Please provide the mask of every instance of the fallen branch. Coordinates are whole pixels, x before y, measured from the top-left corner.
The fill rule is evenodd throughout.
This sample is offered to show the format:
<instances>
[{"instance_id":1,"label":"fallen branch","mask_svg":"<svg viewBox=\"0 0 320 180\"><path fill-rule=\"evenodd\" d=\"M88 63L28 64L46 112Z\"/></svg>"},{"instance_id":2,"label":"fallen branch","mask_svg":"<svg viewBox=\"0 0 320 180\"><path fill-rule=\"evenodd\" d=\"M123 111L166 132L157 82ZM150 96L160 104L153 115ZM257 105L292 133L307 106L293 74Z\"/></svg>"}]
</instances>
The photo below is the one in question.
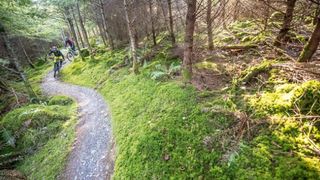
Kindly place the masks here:
<instances>
[{"instance_id":1,"label":"fallen branch","mask_svg":"<svg viewBox=\"0 0 320 180\"><path fill-rule=\"evenodd\" d=\"M287 52L282 49L277 47L266 41L265 43L270 47L276 51L277 52L283 55L287 58L291 60L292 61L296 61L296 59L295 59L291 56L286 53Z\"/></svg>"},{"instance_id":2,"label":"fallen branch","mask_svg":"<svg viewBox=\"0 0 320 180\"><path fill-rule=\"evenodd\" d=\"M228 46L224 46L216 47L223 50L234 50L232 49L239 50L245 50L249 49L256 48L259 46L257 45L232 45Z\"/></svg>"}]
</instances>

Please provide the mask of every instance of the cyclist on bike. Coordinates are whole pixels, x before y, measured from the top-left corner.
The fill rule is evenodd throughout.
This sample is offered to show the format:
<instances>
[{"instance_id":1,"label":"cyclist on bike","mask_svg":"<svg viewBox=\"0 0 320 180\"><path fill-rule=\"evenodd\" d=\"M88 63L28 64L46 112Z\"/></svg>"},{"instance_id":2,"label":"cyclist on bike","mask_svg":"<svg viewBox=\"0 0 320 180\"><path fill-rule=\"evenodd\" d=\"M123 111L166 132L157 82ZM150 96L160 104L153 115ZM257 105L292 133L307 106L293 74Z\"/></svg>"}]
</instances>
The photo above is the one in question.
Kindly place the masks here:
<instances>
[{"instance_id":1,"label":"cyclist on bike","mask_svg":"<svg viewBox=\"0 0 320 180\"><path fill-rule=\"evenodd\" d=\"M59 71L62 66L63 59L64 60L65 60L64 56L60 50L57 50L59 49L55 46L53 46L50 51L49 54L49 56L52 56L53 54L54 68L54 77L58 76L57 75L58 70Z\"/></svg>"},{"instance_id":2,"label":"cyclist on bike","mask_svg":"<svg viewBox=\"0 0 320 180\"><path fill-rule=\"evenodd\" d=\"M68 36L65 41L65 47L67 47L69 45L71 49L75 52L76 51L75 44Z\"/></svg>"}]
</instances>

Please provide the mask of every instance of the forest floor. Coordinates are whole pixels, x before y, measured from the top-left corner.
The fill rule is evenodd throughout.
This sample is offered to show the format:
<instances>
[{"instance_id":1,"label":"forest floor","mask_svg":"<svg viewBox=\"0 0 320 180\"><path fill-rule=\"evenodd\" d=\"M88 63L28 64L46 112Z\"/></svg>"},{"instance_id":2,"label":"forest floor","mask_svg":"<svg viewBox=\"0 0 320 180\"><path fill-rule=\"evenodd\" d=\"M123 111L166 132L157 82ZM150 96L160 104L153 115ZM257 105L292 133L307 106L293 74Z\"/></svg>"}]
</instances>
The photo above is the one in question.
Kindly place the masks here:
<instances>
[{"instance_id":1,"label":"forest floor","mask_svg":"<svg viewBox=\"0 0 320 180\"><path fill-rule=\"evenodd\" d=\"M299 50L291 49L276 49L272 44L273 32L260 32L256 24L250 21L235 23L215 37L216 50L208 51L205 46L196 48L195 53L194 76L191 83L186 83L181 72L181 47L172 47L167 34L159 34L156 46L142 42L138 51L140 67L137 75L133 75L127 48L110 51L93 39L94 56L88 56L83 59L77 58L62 70L62 81L81 86L75 86L56 81L49 74L44 81L45 90L55 94L65 93L78 101L80 108L80 122L77 129L78 136L80 128L90 124L89 119L85 119L87 115L102 116L106 121L99 119L99 126L90 132L100 136L101 125L109 127L112 120L112 133L116 143L116 158L113 175L114 179L289 179L319 179L320 171L320 116L320 86L318 69L320 65L317 61L305 63L297 63L291 60L297 57ZM23 106L6 114L1 121L6 131L15 132L31 120L41 125L28 127L21 138L17 138L18 145L26 141L24 137L30 137L29 131L34 132L41 137L55 127L47 122L59 123L57 133L52 133L49 142L32 138L39 147L20 162L16 168L31 179L54 179L62 172L67 162L66 175L70 171L74 171L71 160L66 160L75 136L74 125L64 130L65 125L73 114L61 117L51 110L68 108L61 97L54 98L60 100L57 104L43 98L42 103ZM40 87L46 71L53 64L47 63L27 72L36 92L41 95ZM305 40L303 33L292 34L290 45L300 46ZM90 157L91 142L78 138L77 143L84 143L85 149L76 153ZM108 103L113 118L105 117L106 105L97 106L98 101L105 99ZM205 44L205 37L199 36L194 37L197 44ZM77 149L81 146L76 144L70 157L74 159ZM37 113L39 106L46 111L45 115ZM110 146L101 149L109 149L112 143L109 135L107 139ZM16 152L23 150L30 148L15 148ZM178 36L178 42L182 41L182 36ZM89 97L88 101L83 101L83 97ZM44 124L41 117L47 117ZM71 118L75 125L77 118ZM98 110L93 113L86 110ZM83 166L80 161L76 166ZM319 59L320 53L314 56ZM62 157L57 152L63 152Z\"/></svg>"},{"instance_id":2,"label":"forest floor","mask_svg":"<svg viewBox=\"0 0 320 180\"><path fill-rule=\"evenodd\" d=\"M74 98L78 104L79 116L79 121L76 130L76 141L70 154L63 174L61 175L63 179L101 179L110 178L113 172L114 162L114 142L112 136L112 132L108 108L102 97L94 90L79 86L63 83L53 77L53 72L51 72L43 79L42 88L45 93L51 95L65 95Z\"/></svg>"}]
</instances>

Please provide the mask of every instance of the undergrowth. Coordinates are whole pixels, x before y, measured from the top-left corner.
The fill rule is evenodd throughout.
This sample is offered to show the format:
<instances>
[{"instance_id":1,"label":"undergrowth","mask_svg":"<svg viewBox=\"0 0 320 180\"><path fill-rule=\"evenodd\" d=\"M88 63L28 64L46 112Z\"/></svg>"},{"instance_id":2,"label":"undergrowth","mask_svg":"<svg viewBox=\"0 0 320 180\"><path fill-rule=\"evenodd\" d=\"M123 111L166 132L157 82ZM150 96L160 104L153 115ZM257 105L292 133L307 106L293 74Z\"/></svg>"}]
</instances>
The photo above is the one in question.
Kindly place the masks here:
<instances>
[{"instance_id":1,"label":"undergrowth","mask_svg":"<svg viewBox=\"0 0 320 180\"><path fill-rule=\"evenodd\" d=\"M260 65L246 69L235 82L243 86L248 85L261 73L269 73L266 80L267 87L262 85L260 89L253 87L246 95L239 87L217 91L199 93L189 86L184 86L177 78L154 78L153 72L157 72L161 64L166 68L166 56L160 55L156 56L153 61L147 62L141 69L140 75L132 75L127 67L117 69L111 72L107 69L117 65L116 61L110 64L114 56L101 54L99 60L77 61L63 70L63 77L66 81L97 88L105 98L111 107L114 134L117 142L117 156L114 179L133 178L147 178L164 179L168 178L243 179L289 179L304 178L315 179L320 175L319 160L315 155L308 139L311 138L313 142L319 144L319 134L318 125L310 125L310 121L304 119L298 120L294 118L293 102L299 107L301 114L318 114L318 94L318 82L313 81L302 84L288 84L279 89L277 85L279 78L275 78L277 71L270 66L277 61L266 61ZM120 64L125 56L125 51L120 51L118 60ZM281 97L288 98L288 94L293 93L292 99L286 104ZM250 138L241 138L241 132L251 133ZM199 64L199 68L210 66L213 70L215 67L210 64ZM248 122L250 127L242 129L241 122ZM286 169L289 161L290 170ZM312 136L304 136L309 132Z\"/></svg>"},{"instance_id":2,"label":"undergrowth","mask_svg":"<svg viewBox=\"0 0 320 180\"><path fill-rule=\"evenodd\" d=\"M47 63L39 62L35 69L27 68L26 73L29 78L30 83L39 99L39 103L31 103L26 94L23 83L17 79L16 81L10 81L9 86L15 94L6 94L11 99L7 99L5 105L16 104L10 107L12 110L4 114L0 118L0 169L14 169L19 171L26 175L28 179L56 179L63 169L68 154L71 149L71 146L75 138L76 112L76 105L72 99L62 96L55 96L48 99L42 95L40 85L43 78L53 66L51 63Z\"/></svg>"}]
</instances>

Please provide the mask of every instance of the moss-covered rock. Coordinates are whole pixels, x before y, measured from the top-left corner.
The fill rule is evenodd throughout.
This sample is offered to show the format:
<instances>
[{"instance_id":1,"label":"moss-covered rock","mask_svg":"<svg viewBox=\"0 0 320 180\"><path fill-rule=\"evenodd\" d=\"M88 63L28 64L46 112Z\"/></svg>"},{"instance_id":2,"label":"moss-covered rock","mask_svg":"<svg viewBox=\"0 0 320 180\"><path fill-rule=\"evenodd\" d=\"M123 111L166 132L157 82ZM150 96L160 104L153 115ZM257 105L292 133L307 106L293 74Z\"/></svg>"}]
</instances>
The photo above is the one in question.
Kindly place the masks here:
<instances>
[{"instance_id":1,"label":"moss-covered rock","mask_svg":"<svg viewBox=\"0 0 320 180\"><path fill-rule=\"evenodd\" d=\"M80 53L82 57L88 57L90 54L89 50L86 48L82 48L81 50L80 48Z\"/></svg>"},{"instance_id":2,"label":"moss-covered rock","mask_svg":"<svg viewBox=\"0 0 320 180\"><path fill-rule=\"evenodd\" d=\"M71 98L64 96L53 96L53 97L49 99L48 105L63 105L61 106L69 105L73 103L73 100Z\"/></svg>"},{"instance_id":3,"label":"moss-covered rock","mask_svg":"<svg viewBox=\"0 0 320 180\"><path fill-rule=\"evenodd\" d=\"M268 113L291 113L295 111L304 114L320 114L320 82L312 80L313 81L308 81L302 84L287 84L276 86L272 92L266 92L262 94L255 98L251 98L250 103L252 107L261 112Z\"/></svg>"}]
</instances>

